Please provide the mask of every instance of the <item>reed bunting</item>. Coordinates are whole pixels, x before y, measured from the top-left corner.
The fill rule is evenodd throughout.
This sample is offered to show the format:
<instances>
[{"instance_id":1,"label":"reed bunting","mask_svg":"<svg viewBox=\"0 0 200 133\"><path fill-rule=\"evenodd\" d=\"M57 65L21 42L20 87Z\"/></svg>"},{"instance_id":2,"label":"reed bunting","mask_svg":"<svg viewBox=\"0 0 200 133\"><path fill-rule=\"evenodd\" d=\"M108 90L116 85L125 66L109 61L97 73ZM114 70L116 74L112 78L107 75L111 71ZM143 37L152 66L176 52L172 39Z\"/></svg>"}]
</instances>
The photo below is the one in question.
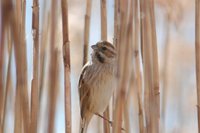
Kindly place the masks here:
<instances>
[{"instance_id":1,"label":"reed bunting","mask_svg":"<svg viewBox=\"0 0 200 133\"><path fill-rule=\"evenodd\" d=\"M109 103L109 102L114 90L116 82L116 51L115 47L110 43L106 41L101 41L90 47L93 49L92 55L91 53L92 60L85 65L82 70L79 81L79 93L80 107L81 119L80 132L82 133L86 133L88 125L93 115L97 113L101 113L104 112Z\"/></svg>"}]
</instances>

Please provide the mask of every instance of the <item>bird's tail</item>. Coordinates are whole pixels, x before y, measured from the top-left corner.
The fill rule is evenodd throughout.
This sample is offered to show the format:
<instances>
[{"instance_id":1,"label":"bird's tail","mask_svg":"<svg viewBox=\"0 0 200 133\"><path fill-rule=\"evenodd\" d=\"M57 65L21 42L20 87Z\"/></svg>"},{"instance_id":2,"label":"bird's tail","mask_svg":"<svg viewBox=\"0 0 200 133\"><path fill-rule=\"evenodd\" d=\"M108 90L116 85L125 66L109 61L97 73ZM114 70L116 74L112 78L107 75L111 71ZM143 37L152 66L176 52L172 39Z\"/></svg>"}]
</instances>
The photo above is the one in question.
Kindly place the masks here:
<instances>
[{"instance_id":1,"label":"bird's tail","mask_svg":"<svg viewBox=\"0 0 200 133\"><path fill-rule=\"evenodd\" d=\"M88 122L84 119L81 119L80 122L80 133L87 133Z\"/></svg>"}]
</instances>

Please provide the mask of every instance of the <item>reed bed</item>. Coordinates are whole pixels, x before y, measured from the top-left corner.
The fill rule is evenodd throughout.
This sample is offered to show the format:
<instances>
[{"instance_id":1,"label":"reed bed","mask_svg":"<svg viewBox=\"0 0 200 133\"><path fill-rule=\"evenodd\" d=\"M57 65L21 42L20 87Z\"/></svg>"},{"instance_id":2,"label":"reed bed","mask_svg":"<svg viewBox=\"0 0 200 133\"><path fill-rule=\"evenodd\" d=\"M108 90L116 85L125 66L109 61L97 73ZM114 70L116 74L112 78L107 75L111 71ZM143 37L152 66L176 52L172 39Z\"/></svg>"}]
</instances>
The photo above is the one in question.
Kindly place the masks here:
<instances>
[{"instance_id":1,"label":"reed bed","mask_svg":"<svg viewBox=\"0 0 200 133\"><path fill-rule=\"evenodd\" d=\"M0 17L0 74L0 133L12 132L17 133L30 133L45 132L52 133L57 132L74 133L78 127L77 121L80 117L75 104L79 101L74 93L78 93L78 88L75 84L78 77L75 73L74 62L79 62L80 68L88 62L88 56L91 43L94 39L96 32L92 27L94 25L92 19L96 14L92 7L92 0L86 0L83 9L86 12L80 13L84 23L78 22L83 27L75 34L71 26L73 22L73 5L78 3L68 0L55 1L57 0L45 1L33 0L31 7L27 7L27 0L18 0L14 2L11 0L1 0ZM146 133L156 133L169 131L166 125L167 116L170 117L167 110L170 102L170 98L168 93L170 89L168 85L170 82L168 75L170 60L169 52L170 26L172 19L170 12L166 12L166 37L164 49L164 54L159 54L159 46L157 32L156 8L159 4L163 6L166 4L162 1L156 0L112 0L112 9L109 5L111 1L103 0L99 0L100 13L98 17L100 17L99 40L112 40L117 50L117 86L112 98L112 104L109 105L103 114L96 114L96 118L102 120L103 128L98 123L97 127L104 133L129 133L133 132ZM196 0L195 7L195 48L196 70L194 74L196 74L197 113L197 117L198 127L196 127L200 133L200 112L199 108L200 98L200 63L199 59L200 55L200 31L199 0ZM27 10L31 8L32 21L31 28L32 32L30 37L27 32L27 23L29 17ZM97 132L94 128L95 121L91 121L88 132ZM78 45L74 43L74 35L83 37ZM77 49L83 50L82 59L72 58L79 54ZM110 22L109 14L113 10L114 20ZM180 132L184 130L179 127L179 130L173 132ZM162 61L164 65L162 70L160 67ZM113 28L108 27L111 22ZM175 97L182 97L178 93ZM59 129L63 123L62 130ZM167 7L167 11L172 7ZM110 34L110 29L114 30ZM162 56L164 61L160 60ZM170 45L170 49L174 46Z\"/></svg>"}]
</instances>

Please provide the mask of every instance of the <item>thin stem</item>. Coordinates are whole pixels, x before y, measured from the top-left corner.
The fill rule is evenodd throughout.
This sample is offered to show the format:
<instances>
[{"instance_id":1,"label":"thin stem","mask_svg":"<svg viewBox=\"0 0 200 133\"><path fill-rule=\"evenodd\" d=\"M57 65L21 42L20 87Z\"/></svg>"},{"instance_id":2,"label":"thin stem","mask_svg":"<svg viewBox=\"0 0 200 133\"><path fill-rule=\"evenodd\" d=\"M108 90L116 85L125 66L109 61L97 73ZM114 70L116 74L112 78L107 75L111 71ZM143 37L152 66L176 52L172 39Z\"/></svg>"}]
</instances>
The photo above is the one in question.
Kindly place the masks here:
<instances>
[{"instance_id":1,"label":"thin stem","mask_svg":"<svg viewBox=\"0 0 200 133\"><path fill-rule=\"evenodd\" d=\"M106 4L106 0L100 0L101 6L101 40L107 40L107 11ZM108 124L105 120L104 123L104 133L110 133L110 131L109 122ZM104 112L104 114L103 112L104 117L109 118L109 105Z\"/></svg>"},{"instance_id":2,"label":"thin stem","mask_svg":"<svg viewBox=\"0 0 200 133\"><path fill-rule=\"evenodd\" d=\"M135 33L134 41L135 39L134 46L135 51L134 54L136 66L136 78L135 76L136 80L137 97L138 101L138 111L139 121L139 125L140 133L144 133L144 116L143 114L144 112L142 104L141 91L142 93L142 75L140 70L141 66L140 63L140 59L141 51L139 50L140 46L139 41L139 36L138 36L140 32L139 28L137 27L140 27L139 12L138 14L139 9L138 0L135 0L134 5L135 9L134 7L134 16L135 24L135 28L134 35Z\"/></svg>"},{"instance_id":3,"label":"thin stem","mask_svg":"<svg viewBox=\"0 0 200 133\"><path fill-rule=\"evenodd\" d=\"M31 115L30 130L32 133L36 133L37 131L38 112L39 110L39 5L38 0L33 0L33 4L32 9L33 9L32 14L32 23L33 39L34 43L33 58L33 75L31 91Z\"/></svg>"},{"instance_id":4,"label":"thin stem","mask_svg":"<svg viewBox=\"0 0 200 133\"><path fill-rule=\"evenodd\" d=\"M196 62L196 76L197 92L197 106L198 122L198 132L200 133L200 107L199 109L200 103L200 0L196 0L195 3L195 46Z\"/></svg>"},{"instance_id":5,"label":"thin stem","mask_svg":"<svg viewBox=\"0 0 200 133\"><path fill-rule=\"evenodd\" d=\"M92 0L87 0L86 10L85 19L84 34L84 53L83 57L84 55L83 61L83 65L85 65L88 60L88 50L89 40L90 26L90 20L91 12Z\"/></svg>"},{"instance_id":6,"label":"thin stem","mask_svg":"<svg viewBox=\"0 0 200 133\"><path fill-rule=\"evenodd\" d=\"M121 132L120 128L122 124L123 117L122 115L124 111L124 107L126 95L128 81L130 66L130 53L129 49L130 47L128 41L129 41L130 33L128 35L128 25L127 27L128 21L128 0L121 0L119 5L120 7L120 22L119 39L120 45L117 46L117 81L118 79L117 96L116 103L114 117L113 133L117 133ZM127 45L124 45L125 44Z\"/></svg>"},{"instance_id":7,"label":"thin stem","mask_svg":"<svg viewBox=\"0 0 200 133\"><path fill-rule=\"evenodd\" d=\"M50 29L51 27L50 38L50 60L49 69L50 73L49 86L49 116L48 129L48 133L52 133L54 132L54 128L56 107L57 92L58 84L58 67L59 69L58 60L58 51L56 47L56 40L55 36L56 34L57 18L56 14L57 8L57 2L56 0L52 0L51 3L51 18L50 20L51 24Z\"/></svg>"},{"instance_id":8,"label":"thin stem","mask_svg":"<svg viewBox=\"0 0 200 133\"><path fill-rule=\"evenodd\" d=\"M94 114L96 115L103 119L103 120L108 122L111 126L113 126L113 122L108 119L105 117L99 114ZM121 130L126 131L125 129L121 127Z\"/></svg>"},{"instance_id":9,"label":"thin stem","mask_svg":"<svg viewBox=\"0 0 200 133\"><path fill-rule=\"evenodd\" d=\"M15 52L16 68L17 81L16 96L16 103L15 107L16 107L15 117L16 123L15 121L15 126L16 132L20 132L20 128L22 127L22 123L21 119L23 118L23 124L24 132L29 132L29 103L28 94L27 75L27 63L26 50L25 31L25 25L21 25L26 23L21 21L25 20L26 19L21 19L26 17L22 15L25 15L25 8L22 9L22 6L25 7L24 2L23 5L21 0L17 0L16 4L16 8L17 10L15 14L14 8L11 8L12 14L11 19L12 17L11 24L11 33L13 34L12 36L14 39L14 48ZM11 5L13 4L11 0Z\"/></svg>"},{"instance_id":10,"label":"thin stem","mask_svg":"<svg viewBox=\"0 0 200 133\"><path fill-rule=\"evenodd\" d=\"M13 47L12 43L10 30L8 30L8 52L9 56L8 63L7 75L6 82L5 93L4 100L4 104L3 108L4 106L3 117L2 123L3 122L2 128L2 132L6 132L4 131L5 127L6 112L7 114L6 109L7 105L7 101L11 86L12 83L11 78L11 65L12 51Z\"/></svg>"},{"instance_id":11,"label":"thin stem","mask_svg":"<svg viewBox=\"0 0 200 133\"><path fill-rule=\"evenodd\" d=\"M153 90L153 96L155 100L154 102L155 106L153 113L154 113L154 125L155 131L153 132L157 133L159 132L159 128L160 114L160 94L159 77L159 73L158 56L157 42L156 29L155 19L154 6L154 0L149 0L150 18L151 29L151 33L152 49L151 48L152 56L152 64L153 70L152 74L153 78L153 84L152 88Z\"/></svg>"},{"instance_id":12,"label":"thin stem","mask_svg":"<svg viewBox=\"0 0 200 133\"><path fill-rule=\"evenodd\" d=\"M70 74L70 45L68 31L68 1L66 0L62 0L61 6L62 10L62 18L63 40L63 55L64 73L64 81L65 91L65 123L66 133L71 133L71 91Z\"/></svg>"}]
</instances>

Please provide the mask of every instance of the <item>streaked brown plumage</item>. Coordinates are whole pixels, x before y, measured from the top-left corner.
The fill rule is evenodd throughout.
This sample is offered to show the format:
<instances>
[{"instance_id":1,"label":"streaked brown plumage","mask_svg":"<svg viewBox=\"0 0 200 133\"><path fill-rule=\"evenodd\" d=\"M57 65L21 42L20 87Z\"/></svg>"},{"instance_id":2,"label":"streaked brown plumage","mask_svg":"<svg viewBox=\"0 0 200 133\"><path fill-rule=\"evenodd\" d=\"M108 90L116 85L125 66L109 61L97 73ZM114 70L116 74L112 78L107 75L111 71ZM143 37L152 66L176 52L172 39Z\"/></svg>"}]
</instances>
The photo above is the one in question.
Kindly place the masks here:
<instances>
[{"instance_id":1,"label":"streaked brown plumage","mask_svg":"<svg viewBox=\"0 0 200 133\"><path fill-rule=\"evenodd\" d=\"M86 133L88 125L92 117L95 113L102 113L108 105L114 89L115 87L115 83L116 79L115 76L116 70L115 66L116 58L116 51L114 46L110 43L106 41L101 41L94 45L92 46L93 52L91 56L92 56L92 61L88 63L83 67L81 75L79 81L79 96L80 100L81 120L81 128L80 132L82 133Z\"/></svg>"}]
</instances>

